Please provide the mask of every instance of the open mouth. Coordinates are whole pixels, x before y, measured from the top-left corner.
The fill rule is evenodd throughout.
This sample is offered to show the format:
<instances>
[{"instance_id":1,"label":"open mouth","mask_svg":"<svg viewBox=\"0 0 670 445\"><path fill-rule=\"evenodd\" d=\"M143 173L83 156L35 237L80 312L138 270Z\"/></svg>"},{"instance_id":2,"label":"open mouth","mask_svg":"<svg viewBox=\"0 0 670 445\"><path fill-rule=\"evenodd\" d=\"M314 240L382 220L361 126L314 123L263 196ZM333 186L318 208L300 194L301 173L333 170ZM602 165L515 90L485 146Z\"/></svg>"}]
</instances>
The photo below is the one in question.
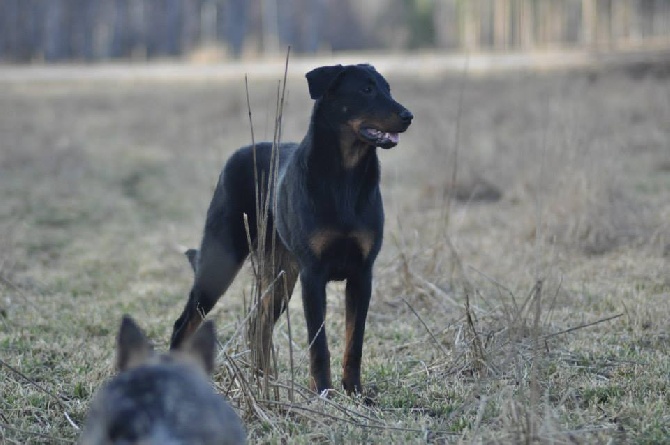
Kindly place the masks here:
<instances>
[{"instance_id":1,"label":"open mouth","mask_svg":"<svg viewBox=\"0 0 670 445\"><path fill-rule=\"evenodd\" d=\"M362 138L367 142L379 147L384 148L389 148L393 147L398 144L399 140L399 132L385 132L372 128L364 128L366 127L360 129L359 133Z\"/></svg>"}]
</instances>

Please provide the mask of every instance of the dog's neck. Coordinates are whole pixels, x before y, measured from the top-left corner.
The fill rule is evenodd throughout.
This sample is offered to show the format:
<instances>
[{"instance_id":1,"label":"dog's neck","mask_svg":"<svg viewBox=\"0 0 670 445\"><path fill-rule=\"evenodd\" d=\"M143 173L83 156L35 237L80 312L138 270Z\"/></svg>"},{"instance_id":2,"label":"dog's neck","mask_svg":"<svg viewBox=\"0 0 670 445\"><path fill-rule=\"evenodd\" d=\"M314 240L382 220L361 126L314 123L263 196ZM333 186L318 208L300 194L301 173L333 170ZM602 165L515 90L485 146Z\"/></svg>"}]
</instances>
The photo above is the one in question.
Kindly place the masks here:
<instances>
[{"instance_id":1,"label":"dog's neck","mask_svg":"<svg viewBox=\"0 0 670 445\"><path fill-rule=\"evenodd\" d=\"M367 145L359 141L351 131L343 130L343 125L336 123L331 123L327 120L319 117L319 108L315 106L308 131L299 150L298 156L302 158L300 162L304 165L307 178L308 187L316 193L332 187L337 188L338 196L348 196L356 202L360 200L366 201L378 188L380 177L380 169L379 162L376 152L376 147ZM347 190L343 195L342 190Z\"/></svg>"},{"instance_id":2,"label":"dog's neck","mask_svg":"<svg viewBox=\"0 0 670 445\"><path fill-rule=\"evenodd\" d=\"M317 101L314 108L310 122L310 126L306 138L308 143L303 145L311 150L307 155L307 159L310 169L329 175L341 175L349 173L360 174L355 170L368 169L372 163L378 169L378 160L375 146L362 142L348 123L334 122L320 117L320 114L325 112Z\"/></svg>"}]
</instances>

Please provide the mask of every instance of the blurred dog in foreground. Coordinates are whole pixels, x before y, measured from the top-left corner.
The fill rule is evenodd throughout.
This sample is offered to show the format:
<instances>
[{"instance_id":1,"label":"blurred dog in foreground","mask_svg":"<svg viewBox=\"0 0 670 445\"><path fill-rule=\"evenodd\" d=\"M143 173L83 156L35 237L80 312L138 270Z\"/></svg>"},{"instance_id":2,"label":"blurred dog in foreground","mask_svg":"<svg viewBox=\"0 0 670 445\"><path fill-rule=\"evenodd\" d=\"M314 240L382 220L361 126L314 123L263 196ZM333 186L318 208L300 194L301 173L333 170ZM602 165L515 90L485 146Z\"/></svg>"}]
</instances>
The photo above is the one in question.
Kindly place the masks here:
<instances>
[{"instance_id":1,"label":"blurred dog in foreground","mask_svg":"<svg viewBox=\"0 0 670 445\"><path fill-rule=\"evenodd\" d=\"M158 354L132 318L124 315L117 340L117 366L119 374L101 388L93 400L83 432L79 440L79 445L237 445L245 443L245 433L239 418L223 397L215 392L207 378L213 370L216 348L215 330L212 322L204 323L184 345L168 354Z\"/></svg>"}]
</instances>

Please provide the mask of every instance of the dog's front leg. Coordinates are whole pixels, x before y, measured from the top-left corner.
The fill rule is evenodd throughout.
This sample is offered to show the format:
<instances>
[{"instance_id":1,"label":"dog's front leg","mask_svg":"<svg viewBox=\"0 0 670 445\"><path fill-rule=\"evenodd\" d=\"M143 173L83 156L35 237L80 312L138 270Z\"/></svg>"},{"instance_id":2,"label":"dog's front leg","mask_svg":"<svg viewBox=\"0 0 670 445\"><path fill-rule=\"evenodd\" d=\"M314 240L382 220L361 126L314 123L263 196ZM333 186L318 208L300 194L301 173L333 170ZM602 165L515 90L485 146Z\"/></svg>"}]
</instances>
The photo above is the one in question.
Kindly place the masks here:
<instances>
[{"instance_id":1,"label":"dog's front leg","mask_svg":"<svg viewBox=\"0 0 670 445\"><path fill-rule=\"evenodd\" d=\"M362 389L360 373L363 343L366 319L371 295L371 285L372 275L371 270L368 269L347 279L346 288L346 326L345 349L343 361L343 386L347 394L360 393Z\"/></svg>"},{"instance_id":2,"label":"dog's front leg","mask_svg":"<svg viewBox=\"0 0 670 445\"><path fill-rule=\"evenodd\" d=\"M310 345L310 370L311 380L310 385L312 389L319 393L332 387L330 368L330 355L328 347L325 327L326 303L326 279L325 274L316 270L308 269L300 271L303 305L308 332L308 338Z\"/></svg>"}]
</instances>

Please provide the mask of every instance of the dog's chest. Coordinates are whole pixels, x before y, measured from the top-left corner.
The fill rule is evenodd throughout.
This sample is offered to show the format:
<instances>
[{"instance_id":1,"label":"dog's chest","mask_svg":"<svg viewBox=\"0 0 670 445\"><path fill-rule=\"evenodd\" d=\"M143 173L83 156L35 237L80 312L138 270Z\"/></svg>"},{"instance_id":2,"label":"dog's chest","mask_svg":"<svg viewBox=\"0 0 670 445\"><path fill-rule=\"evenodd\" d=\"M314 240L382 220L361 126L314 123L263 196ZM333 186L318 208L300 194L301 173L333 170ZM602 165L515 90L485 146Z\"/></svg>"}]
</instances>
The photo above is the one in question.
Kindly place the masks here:
<instances>
[{"instance_id":1,"label":"dog's chest","mask_svg":"<svg viewBox=\"0 0 670 445\"><path fill-rule=\"evenodd\" d=\"M376 233L367 229L362 229L347 231L339 230L332 228L315 229L308 237L308 246L313 256L323 267L329 271L330 279L337 280L345 279L349 275L369 260L374 260L371 256L376 255Z\"/></svg>"},{"instance_id":2,"label":"dog's chest","mask_svg":"<svg viewBox=\"0 0 670 445\"><path fill-rule=\"evenodd\" d=\"M364 229L349 231L341 231L325 228L327 229L316 229L309 237L309 246L314 255L319 258L323 258L328 253L334 251L342 251L342 253L352 255L360 255L362 259L366 259L369 255L372 249L375 240L375 236L374 232Z\"/></svg>"},{"instance_id":3,"label":"dog's chest","mask_svg":"<svg viewBox=\"0 0 670 445\"><path fill-rule=\"evenodd\" d=\"M377 181L362 175L365 171L330 174L326 172L315 173L315 169L301 169L299 165L289 162L280 176L278 188L277 230L281 239L302 265L319 265L328 272L331 280L343 279L354 270L374 261L380 247L383 228L383 209Z\"/></svg>"}]
</instances>

